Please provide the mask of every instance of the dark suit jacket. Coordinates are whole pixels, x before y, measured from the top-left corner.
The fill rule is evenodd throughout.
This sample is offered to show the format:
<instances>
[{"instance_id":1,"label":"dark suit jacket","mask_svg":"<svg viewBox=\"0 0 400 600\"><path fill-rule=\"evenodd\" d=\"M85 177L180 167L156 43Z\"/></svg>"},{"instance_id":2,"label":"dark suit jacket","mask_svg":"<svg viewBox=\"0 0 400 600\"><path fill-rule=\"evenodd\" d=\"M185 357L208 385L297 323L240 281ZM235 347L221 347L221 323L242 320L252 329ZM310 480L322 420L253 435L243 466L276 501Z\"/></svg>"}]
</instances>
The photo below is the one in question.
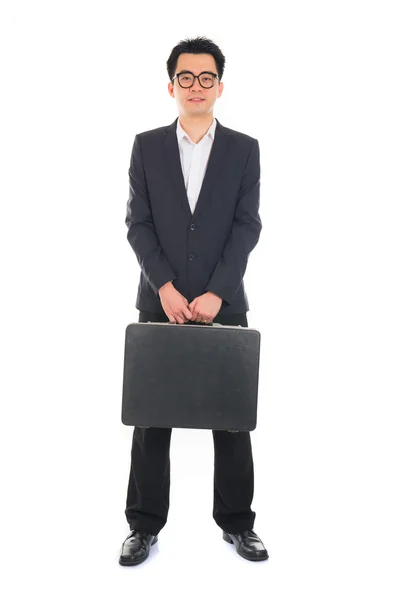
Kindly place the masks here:
<instances>
[{"instance_id":1,"label":"dark suit jacket","mask_svg":"<svg viewBox=\"0 0 400 600\"><path fill-rule=\"evenodd\" d=\"M190 209L184 182L176 133L177 118L172 124L140 133L135 136L129 170L130 189L126 215L127 237L137 257L141 270L136 303L137 310L164 313L157 290L169 280L189 302L208 291L212 291L223 299L219 314L243 313L250 309L243 281L249 255L258 242L262 226L259 214L260 176L259 146L258 140L240 132L222 126L218 120L205 175L194 213Z\"/></svg>"}]
</instances>

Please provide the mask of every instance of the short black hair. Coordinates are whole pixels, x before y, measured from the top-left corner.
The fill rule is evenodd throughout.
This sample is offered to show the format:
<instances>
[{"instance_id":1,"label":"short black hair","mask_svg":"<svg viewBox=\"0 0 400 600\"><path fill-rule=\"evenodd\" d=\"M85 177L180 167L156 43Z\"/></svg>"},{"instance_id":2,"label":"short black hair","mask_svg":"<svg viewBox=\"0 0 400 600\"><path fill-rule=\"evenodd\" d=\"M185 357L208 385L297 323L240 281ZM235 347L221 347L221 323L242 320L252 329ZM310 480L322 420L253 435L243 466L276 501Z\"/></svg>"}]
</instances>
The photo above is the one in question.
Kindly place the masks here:
<instances>
[{"instance_id":1,"label":"short black hair","mask_svg":"<svg viewBox=\"0 0 400 600\"><path fill-rule=\"evenodd\" d=\"M211 54L214 58L219 78L221 81L225 65L225 57L219 47L211 40L205 37L202 36L190 39L188 38L179 42L172 50L166 64L170 82L174 76L179 56L183 53L200 54Z\"/></svg>"}]
</instances>

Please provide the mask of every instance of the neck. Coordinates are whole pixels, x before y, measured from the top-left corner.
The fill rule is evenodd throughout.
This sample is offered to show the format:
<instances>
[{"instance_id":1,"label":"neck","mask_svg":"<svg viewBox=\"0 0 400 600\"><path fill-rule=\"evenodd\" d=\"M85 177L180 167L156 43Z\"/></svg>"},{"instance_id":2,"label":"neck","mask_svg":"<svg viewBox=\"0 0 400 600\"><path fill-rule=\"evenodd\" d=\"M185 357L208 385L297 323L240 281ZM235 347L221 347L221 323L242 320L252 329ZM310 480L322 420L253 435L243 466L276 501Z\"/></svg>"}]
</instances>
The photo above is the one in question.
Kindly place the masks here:
<instances>
[{"instance_id":1,"label":"neck","mask_svg":"<svg viewBox=\"0 0 400 600\"><path fill-rule=\"evenodd\" d=\"M184 130L188 135L193 142L197 144L204 136L207 132L213 122L214 118L213 114L206 114L208 115L192 117L183 115L179 115L179 120L180 124Z\"/></svg>"}]
</instances>

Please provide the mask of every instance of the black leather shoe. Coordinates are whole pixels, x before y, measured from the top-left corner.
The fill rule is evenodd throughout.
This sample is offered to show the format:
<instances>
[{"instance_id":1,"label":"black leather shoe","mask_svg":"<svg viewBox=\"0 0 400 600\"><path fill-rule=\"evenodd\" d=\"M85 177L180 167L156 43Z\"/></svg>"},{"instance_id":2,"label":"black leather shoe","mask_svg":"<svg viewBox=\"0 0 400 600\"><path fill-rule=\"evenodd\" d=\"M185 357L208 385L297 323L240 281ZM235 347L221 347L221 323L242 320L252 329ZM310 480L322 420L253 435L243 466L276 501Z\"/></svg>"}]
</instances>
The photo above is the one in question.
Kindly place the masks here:
<instances>
[{"instance_id":1,"label":"black leather shoe","mask_svg":"<svg viewBox=\"0 0 400 600\"><path fill-rule=\"evenodd\" d=\"M124 566L133 566L141 563L148 558L151 546L158 541L158 537L143 531L132 530L123 543L119 563Z\"/></svg>"},{"instance_id":2,"label":"black leather shoe","mask_svg":"<svg viewBox=\"0 0 400 600\"><path fill-rule=\"evenodd\" d=\"M260 539L253 530L247 530L243 532L235 534L223 532L223 539L228 542L235 545L237 553L244 558L253 561L259 561L268 559L269 555L261 540Z\"/></svg>"}]
</instances>

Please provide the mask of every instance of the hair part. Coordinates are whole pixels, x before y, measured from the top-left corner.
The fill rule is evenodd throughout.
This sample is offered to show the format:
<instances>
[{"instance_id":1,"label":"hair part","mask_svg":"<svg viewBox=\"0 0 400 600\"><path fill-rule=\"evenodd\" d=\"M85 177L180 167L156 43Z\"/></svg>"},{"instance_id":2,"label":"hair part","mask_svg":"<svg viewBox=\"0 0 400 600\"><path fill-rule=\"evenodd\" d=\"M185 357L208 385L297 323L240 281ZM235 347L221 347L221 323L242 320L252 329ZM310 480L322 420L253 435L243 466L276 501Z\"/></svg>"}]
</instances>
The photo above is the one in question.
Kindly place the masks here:
<instances>
[{"instance_id":1,"label":"hair part","mask_svg":"<svg viewBox=\"0 0 400 600\"><path fill-rule=\"evenodd\" d=\"M172 50L166 64L169 78L171 82L175 74L177 64L179 56L183 53L198 54L208 54L212 55L215 61L218 75L220 81L224 72L225 62L225 57L219 47L211 40L205 37L201 36L196 38L188 38L179 42Z\"/></svg>"}]
</instances>

